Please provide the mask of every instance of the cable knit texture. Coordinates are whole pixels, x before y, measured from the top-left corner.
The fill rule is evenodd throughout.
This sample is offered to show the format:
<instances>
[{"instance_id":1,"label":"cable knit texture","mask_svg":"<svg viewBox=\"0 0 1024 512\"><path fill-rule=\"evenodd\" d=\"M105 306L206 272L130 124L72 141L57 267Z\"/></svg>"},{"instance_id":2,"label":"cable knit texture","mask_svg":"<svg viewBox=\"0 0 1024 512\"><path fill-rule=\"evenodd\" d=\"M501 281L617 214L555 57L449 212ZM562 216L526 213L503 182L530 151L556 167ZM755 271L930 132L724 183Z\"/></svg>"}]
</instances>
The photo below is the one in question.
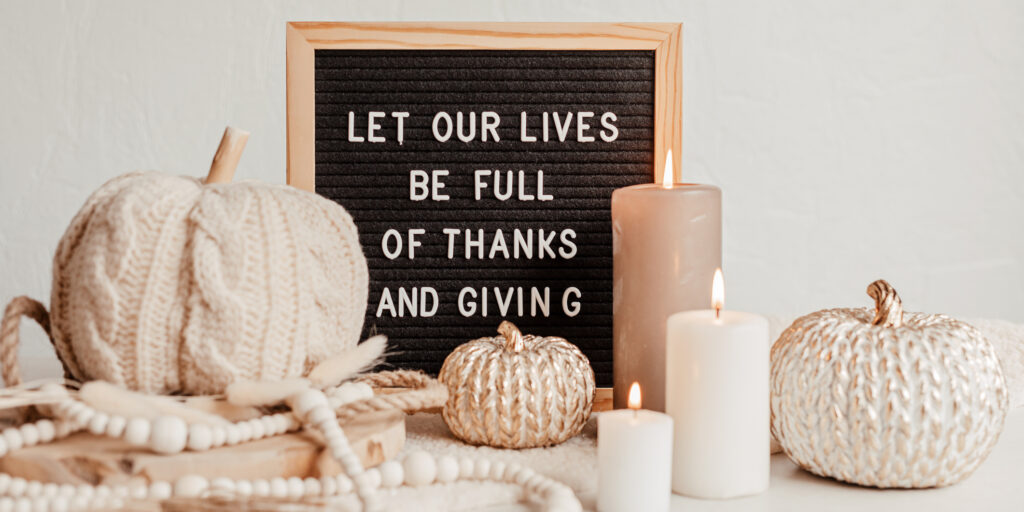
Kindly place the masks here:
<instances>
[{"instance_id":1,"label":"cable knit texture","mask_svg":"<svg viewBox=\"0 0 1024 512\"><path fill-rule=\"evenodd\" d=\"M277 379L302 376L317 362L356 345L367 305L368 269L352 219L342 207L322 197L290 187L252 182L204 185L197 179L154 172L137 172L118 177L102 186L88 199L61 239L55 256L51 305L52 336L59 355L74 378L81 380L102 379L148 393L218 394L235 379Z\"/></svg>"}]
</instances>

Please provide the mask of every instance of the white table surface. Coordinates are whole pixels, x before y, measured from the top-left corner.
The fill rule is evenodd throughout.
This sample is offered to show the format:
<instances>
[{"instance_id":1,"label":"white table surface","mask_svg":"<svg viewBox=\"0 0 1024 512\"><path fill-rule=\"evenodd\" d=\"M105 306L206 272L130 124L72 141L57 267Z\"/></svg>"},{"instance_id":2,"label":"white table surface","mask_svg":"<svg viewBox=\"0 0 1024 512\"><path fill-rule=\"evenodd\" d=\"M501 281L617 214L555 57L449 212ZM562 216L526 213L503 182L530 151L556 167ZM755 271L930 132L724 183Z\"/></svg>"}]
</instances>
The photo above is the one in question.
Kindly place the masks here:
<instances>
[{"instance_id":1,"label":"white table surface","mask_svg":"<svg viewBox=\"0 0 1024 512\"><path fill-rule=\"evenodd\" d=\"M1009 412L1003 433L989 457L974 474L964 481L950 487L922 490L878 490L843 484L830 479L820 478L801 470L783 454L776 454L772 458L770 489L765 493L750 497L724 501L699 500L674 495L672 499L672 512L714 511L718 512L741 511L747 512L768 511L800 512L805 511L868 511L872 512L895 511L915 512L920 511L936 512L945 511L1024 512L1024 407Z\"/></svg>"},{"instance_id":2,"label":"white table surface","mask_svg":"<svg viewBox=\"0 0 1024 512\"><path fill-rule=\"evenodd\" d=\"M959 484L943 488L920 490L884 490L860 487L818 477L801 470L783 454L772 455L770 489L764 493L754 496L729 500L704 500L672 495L671 512L842 512L846 511L867 512L955 512L966 511L989 512L1024 512L1024 407L1010 411L1004 431L990 456L972 476ZM522 512L532 510L520 504L488 508L486 512ZM580 496L586 510L594 510L594 496Z\"/></svg>"}]
</instances>

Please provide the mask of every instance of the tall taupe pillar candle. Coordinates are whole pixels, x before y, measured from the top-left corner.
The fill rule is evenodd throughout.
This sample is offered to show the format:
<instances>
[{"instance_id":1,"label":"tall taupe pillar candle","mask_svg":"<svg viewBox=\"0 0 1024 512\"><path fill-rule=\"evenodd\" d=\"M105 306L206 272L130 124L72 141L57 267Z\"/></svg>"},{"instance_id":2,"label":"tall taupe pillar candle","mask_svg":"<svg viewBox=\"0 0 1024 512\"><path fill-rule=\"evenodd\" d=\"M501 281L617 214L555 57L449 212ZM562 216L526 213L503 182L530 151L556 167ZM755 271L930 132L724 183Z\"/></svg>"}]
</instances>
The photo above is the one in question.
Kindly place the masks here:
<instances>
[{"instance_id":1,"label":"tall taupe pillar candle","mask_svg":"<svg viewBox=\"0 0 1024 512\"><path fill-rule=\"evenodd\" d=\"M644 408L665 412L666 324L669 315L685 310L708 309L709 284L716 269L721 267L721 190L714 186L694 184L655 184L651 183L622 188L613 192L611 207L612 212L614 271L613 305L614 319L613 382L614 408L626 408L628 390L633 381L639 382L644 392Z\"/></svg>"}]
</instances>

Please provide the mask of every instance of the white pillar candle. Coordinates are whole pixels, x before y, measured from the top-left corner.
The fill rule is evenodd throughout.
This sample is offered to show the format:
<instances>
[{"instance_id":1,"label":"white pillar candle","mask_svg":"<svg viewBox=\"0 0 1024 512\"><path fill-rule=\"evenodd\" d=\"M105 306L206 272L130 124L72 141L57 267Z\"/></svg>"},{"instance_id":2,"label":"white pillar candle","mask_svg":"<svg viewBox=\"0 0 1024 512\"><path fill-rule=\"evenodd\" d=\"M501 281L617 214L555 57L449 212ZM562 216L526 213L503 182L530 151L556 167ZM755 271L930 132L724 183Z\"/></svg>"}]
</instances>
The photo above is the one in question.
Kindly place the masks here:
<instances>
[{"instance_id":1,"label":"white pillar candle","mask_svg":"<svg viewBox=\"0 0 1024 512\"><path fill-rule=\"evenodd\" d=\"M633 383L629 395L629 408L605 412L598 414L598 455L599 473L597 506L598 512L663 512L668 510L671 495L672 431L673 420L667 414L646 410L640 410L640 389L637 383Z\"/></svg>"},{"instance_id":2,"label":"white pillar candle","mask_svg":"<svg viewBox=\"0 0 1024 512\"><path fill-rule=\"evenodd\" d=\"M770 350L768 321L756 314L722 310L724 295L721 274L718 270L714 278L712 309L677 313L668 318L666 346L666 411L674 420L674 451L672 471L672 491L697 498L728 498L759 493L768 488L770 468L770 421L769 386Z\"/></svg>"}]
</instances>

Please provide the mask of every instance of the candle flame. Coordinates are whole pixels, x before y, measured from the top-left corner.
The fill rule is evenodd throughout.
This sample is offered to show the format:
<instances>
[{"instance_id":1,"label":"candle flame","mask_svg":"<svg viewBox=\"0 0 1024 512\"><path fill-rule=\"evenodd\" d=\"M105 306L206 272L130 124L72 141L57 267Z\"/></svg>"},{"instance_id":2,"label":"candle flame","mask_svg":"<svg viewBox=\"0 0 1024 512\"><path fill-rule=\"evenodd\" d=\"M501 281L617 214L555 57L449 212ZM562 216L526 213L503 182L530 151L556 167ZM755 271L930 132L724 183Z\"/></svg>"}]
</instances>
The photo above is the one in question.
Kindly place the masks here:
<instances>
[{"instance_id":1,"label":"candle flame","mask_svg":"<svg viewBox=\"0 0 1024 512\"><path fill-rule=\"evenodd\" d=\"M628 408L634 411L640 409L641 405L641 392L640 387L638 382L633 382L630 388L628 396Z\"/></svg>"},{"instance_id":2,"label":"candle flame","mask_svg":"<svg viewBox=\"0 0 1024 512\"><path fill-rule=\"evenodd\" d=\"M662 186L666 189L670 189L673 187L674 175L671 149L667 150L665 165L663 169Z\"/></svg>"},{"instance_id":3,"label":"candle flame","mask_svg":"<svg viewBox=\"0 0 1024 512\"><path fill-rule=\"evenodd\" d=\"M712 293L712 307L715 311L715 315L716 319L719 318L721 309L724 307L724 280L721 268L717 268L715 272L713 280Z\"/></svg>"}]
</instances>

